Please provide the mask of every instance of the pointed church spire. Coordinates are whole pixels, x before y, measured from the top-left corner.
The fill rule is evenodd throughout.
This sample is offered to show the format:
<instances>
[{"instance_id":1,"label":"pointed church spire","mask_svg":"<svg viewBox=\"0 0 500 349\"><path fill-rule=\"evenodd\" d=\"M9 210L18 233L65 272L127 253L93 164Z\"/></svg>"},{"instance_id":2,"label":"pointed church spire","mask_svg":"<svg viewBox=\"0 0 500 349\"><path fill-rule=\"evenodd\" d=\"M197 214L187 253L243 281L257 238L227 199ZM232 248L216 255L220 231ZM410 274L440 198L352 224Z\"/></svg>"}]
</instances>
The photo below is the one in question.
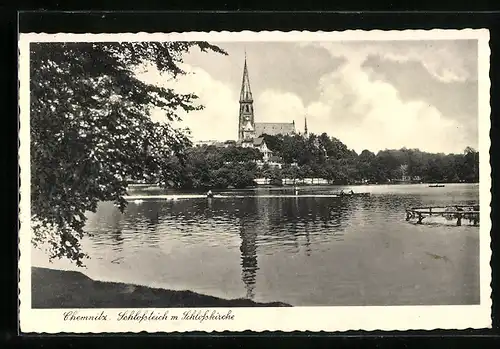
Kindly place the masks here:
<instances>
[{"instance_id":1,"label":"pointed church spire","mask_svg":"<svg viewBox=\"0 0 500 349\"><path fill-rule=\"evenodd\" d=\"M307 136L308 136L307 120L307 116L305 116L304 123L304 135Z\"/></svg>"},{"instance_id":2,"label":"pointed church spire","mask_svg":"<svg viewBox=\"0 0 500 349\"><path fill-rule=\"evenodd\" d=\"M253 139L255 135L254 110L253 107L253 99L250 87L250 85L246 57L246 50L245 52L245 57L241 90L239 103L240 105L238 133L238 140Z\"/></svg>"},{"instance_id":3,"label":"pointed church spire","mask_svg":"<svg viewBox=\"0 0 500 349\"><path fill-rule=\"evenodd\" d=\"M245 52L245 57L243 75L241 90L240 97L240 102L252 102L253 100L252 93L250 87L249 77L248 72L246 54L246 50Z\"/></svg>"}]
</instances>

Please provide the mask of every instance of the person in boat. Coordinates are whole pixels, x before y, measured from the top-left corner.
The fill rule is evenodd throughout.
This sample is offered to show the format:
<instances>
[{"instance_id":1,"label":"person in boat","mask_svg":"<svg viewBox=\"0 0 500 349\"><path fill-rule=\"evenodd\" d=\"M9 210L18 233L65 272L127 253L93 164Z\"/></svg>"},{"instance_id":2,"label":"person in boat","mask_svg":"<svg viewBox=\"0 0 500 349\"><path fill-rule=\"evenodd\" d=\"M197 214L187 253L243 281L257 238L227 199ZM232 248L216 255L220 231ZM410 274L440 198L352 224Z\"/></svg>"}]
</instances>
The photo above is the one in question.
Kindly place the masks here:
<instances>
[{"instance_id":1,"label":"person in boat","mask_svg":"<svg viewBox=\"0 0 500 349\"><path fill-rule=\"evenodd\" d=\"M210 189L207 193L207 198L212 198L213 196L213 194L211 190Z\"/></svg>"}]
</instances>

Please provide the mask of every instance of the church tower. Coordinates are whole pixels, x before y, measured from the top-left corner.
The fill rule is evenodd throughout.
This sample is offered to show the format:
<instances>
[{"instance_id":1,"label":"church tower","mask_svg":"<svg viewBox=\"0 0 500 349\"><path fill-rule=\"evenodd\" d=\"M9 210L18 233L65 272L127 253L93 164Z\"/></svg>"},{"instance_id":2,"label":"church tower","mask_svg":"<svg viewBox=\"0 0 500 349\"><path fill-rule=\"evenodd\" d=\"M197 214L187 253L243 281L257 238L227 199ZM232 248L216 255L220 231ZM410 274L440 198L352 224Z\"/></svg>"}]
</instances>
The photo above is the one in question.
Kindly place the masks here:
<instances>
[{"instance_id":1,"label":"church tower","mask_svg":"<svg viewBox=\"0 0 500 349\"><path fill-rule=\"evenodd\" d=\"M254 119L253 100L249 79L246 57L246 53L245 56L244 66L242 83L239 102L240 106L239 113L238 140L241 141L247 139L253 139L255 135L255 124Z\"/></svg>"}]
</instances>

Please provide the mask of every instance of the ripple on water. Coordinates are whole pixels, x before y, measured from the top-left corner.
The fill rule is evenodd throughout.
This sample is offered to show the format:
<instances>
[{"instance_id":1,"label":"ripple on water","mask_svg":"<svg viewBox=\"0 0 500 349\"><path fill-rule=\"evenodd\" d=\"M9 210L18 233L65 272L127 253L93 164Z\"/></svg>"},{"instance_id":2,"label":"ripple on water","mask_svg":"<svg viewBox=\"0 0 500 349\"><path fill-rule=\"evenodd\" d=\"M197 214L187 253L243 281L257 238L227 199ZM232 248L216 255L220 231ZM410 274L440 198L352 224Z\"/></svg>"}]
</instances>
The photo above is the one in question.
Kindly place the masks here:
<instances>
[{"instance_id":1,"label":"ripple on water","mask_svg":"<svg viewBox=\"0 0 500 349\"><path fill-rule=\"evenodd\" d=\"M145 201L139 205L130 204L123 215L110 203L100 203L97 213L90 215L86 228L94 234L86 240L85 247L100 263L93 263L93 274L108 278L122 275L149 283L180 287L222 296L255 298L261 301L282 301L297 305L379 305L417 302L470 303L478 299L478 229L474 227L453 227L446 222L437 222L416 226L405 221L405 208L420 205L443 204L468 204L478 200L478 188L474 186L447 186L444 191L422 186L371 186L355 188L356 192L371 192L369 197L336 198L326 197L267 197L285 193L287 189L261 191L268 196L259 198L260 190L224 191L225 198L210 201L196 197L175 201ZM338 192L340 187L302 188L301 192L328 194ZM454 263L452 267L439 259L432 259L425 252L446 257ZM252 192L252 198L243 196Z\"/></svg>"}]
</instances>

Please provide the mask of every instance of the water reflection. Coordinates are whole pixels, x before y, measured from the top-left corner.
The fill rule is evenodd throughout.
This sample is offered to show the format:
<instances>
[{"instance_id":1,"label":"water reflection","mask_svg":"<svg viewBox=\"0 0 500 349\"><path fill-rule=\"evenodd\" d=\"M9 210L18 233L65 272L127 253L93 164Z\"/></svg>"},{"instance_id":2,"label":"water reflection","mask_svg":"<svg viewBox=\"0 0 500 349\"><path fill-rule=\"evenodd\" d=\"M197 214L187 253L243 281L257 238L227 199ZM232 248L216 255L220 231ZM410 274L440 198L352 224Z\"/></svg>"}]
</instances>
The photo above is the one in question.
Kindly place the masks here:
<instances>
[{"instance_id":1,"label":"water reflection","mask_svg":"<svg viewBox=\"0 0 500 349\"><path fill-rule=\"evenodd\" d=\"M240 233L241 243L240 247L241 255L241 264L242 272L241 270L242 280L246 289L246 297L250 299L254 299L254 292L256 281L256 274L258 269L257 250L257 230L253 227L251 222L242 221L240 224Z\"/></svg>"},{"instance_id":2,"label":"water reflection","mask_svg":"<svg viewBox=\"0 0 500 349\"><path fill-rule=\"evenodd\" d=\"M334 240L342 241L342 231L348 224L349 216L353 206L353 201L336 198L332 201L321 198L291 198L275 197L271 198L256 196L233 203L235 217L239 223L241 244L240 248L241 256L242 280L245 286L247 298L254 299L258 269L258 255L273 255L278 249L289 254L296 254L303 250L306 256L310 256L314 250L312 244L328 240L333 236ZM197 215L195 220L201 220L205 217L200 215L200 211L194 210L192 214ZM318 236L313 243L311 240L311 234ZM217 209L210 199L210 208Z\"/></svg>"},{"instance_id":3,"label":"water reflection","mask_svg":"<svg viewBox=\"0 0 500 349\"><path fill-rule=\"evenodd\" d=\"M442 237L443 227L431 227L432 233L404 222L404 209L409 206L446 203L467 204L478 199L477 188L452 187L447 196L425 188L415 192L391 187L392 192L376 192L368 197L280 197L286 190L255 190L223 192L224 198L196 198L161 201L145 200L139 204L130 203L123 215L110 203L101 203L96 214L90 214L87 229L94 234L89 241L91 257L122 267L129 273L143 273L145 269L151 272L152 283L163 283L208 293L225 292L220 296L252 298L262 301L280 300L295 304L323 305L335 303L366 304L359 300L353 300L356 296L388 303L387 289L414 275L407 282L419 282L419 289L431 288L434 277L415 271L425 259L425 253L417 254L415 248L430 250L439 255L438 246L451 256L452 239ZM462 270L444 270L448 273L463 273L455 279L448 275L448 282L467 282L473 285L477 280L475 257L478 242L467 229L464 237L455 233L465 245L453 250L454 255L464 261ZM337 192L338 188L309 188L301 192L315 193ZM344 290L357 284L363 292L343 294ZM477 295L470 288L467 293L471 299ZM401 259L402 251L409 251L405 258ZM397 300L412 298L405 294ZM457 251L470 253L460 257ZM374 276L384 275L391 270L387 278ZM393 266L400 266L400 270L392 270ZM460 292L455 292L453 297L460 297ZM417 292L413 289L404 292Z\"/></svg>"}]
</instances>

